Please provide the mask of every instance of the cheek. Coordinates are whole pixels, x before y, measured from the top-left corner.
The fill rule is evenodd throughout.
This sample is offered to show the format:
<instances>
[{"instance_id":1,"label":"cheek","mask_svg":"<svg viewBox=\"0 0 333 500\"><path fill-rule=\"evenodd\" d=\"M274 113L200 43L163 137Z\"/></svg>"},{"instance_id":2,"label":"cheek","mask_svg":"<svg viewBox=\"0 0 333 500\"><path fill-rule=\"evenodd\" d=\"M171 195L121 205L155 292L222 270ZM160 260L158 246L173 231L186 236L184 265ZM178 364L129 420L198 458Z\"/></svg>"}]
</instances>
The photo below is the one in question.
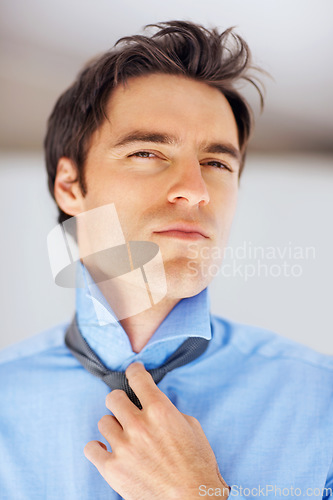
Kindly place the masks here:
<instances>
[{"instance_id":1,"label":"cheek","mask_svg":"<svg viewBox=\"0 0 333 500\"><path fill-rule=\"evenodd\" d=\"M92 208L98 206L114 203L118 206L121 206L133 198L133 186L131 181L124 176L122 176L108 172L107 173L102 171L98 177L93 175L87 178L87 187L86 204Z\"/></svg>"},{"instance_id":2,"label":"cheek","mask_svg":"<svg viewBox=\"0 0 333 500\"><path fill-rule=\"evenodd\" d=\"M228 202L229 211L229 215L232 221L237 207L238 195L238 189L230 194Z\"/></svg>"},{"instance_id":3,"label":"cheek","mask_svg":"<svg viewBox=\"0 0 333 500\"><path fill-rule=\"evenodd\" d=\"M142 216L153 202L152 198L153 192L146 183L139 180L134 181L123 176L117 178L113 178L111 183L105 183L101 194L99 192L99 200L101 204L114 203L120 224L126 239L137 239L135 236L137 229L140 228Z\"/></svg>"},{"instance_id":4,"label":"cheek","mask_svg":"<svg viewBox=\"0 0 333 500\"><path fill-rule=\"evenodd\" d=\"M219 213L226 217L232 217L235 211L237 205L238 195L238 187L231 182L222 185L216 184L212 190L211 201L215 200L214 201L214 205L218 208Z\"/></svg>"},{"instance_id":5,"label":"cheek","mask_svg":"<svg viewBox=\"0 0 333 500\"><path fill-rule=\"evenodd\" d=\"M215 206L216 208L215 212L217 223L218 230L219 234L219 238L224 242L228 238L229 234L235 214L237 206L238 194L237 190L232 192L228 191L220 194Z\"/></svg>"}]
</instances>

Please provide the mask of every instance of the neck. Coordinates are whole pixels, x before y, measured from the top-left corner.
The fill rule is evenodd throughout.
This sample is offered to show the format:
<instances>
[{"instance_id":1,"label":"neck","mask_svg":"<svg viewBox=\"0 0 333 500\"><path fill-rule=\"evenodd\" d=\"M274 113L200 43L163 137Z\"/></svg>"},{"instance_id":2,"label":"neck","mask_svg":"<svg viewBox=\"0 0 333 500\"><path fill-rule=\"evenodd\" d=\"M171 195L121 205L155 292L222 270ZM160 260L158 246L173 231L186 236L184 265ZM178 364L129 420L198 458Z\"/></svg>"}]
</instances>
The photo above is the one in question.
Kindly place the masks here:
<instances>
[{"instance_id":1,"label":"neck","mask_svg":"<svg viewBox=\"0 0 333 500\"><path fill-rule=\"evenodd\" d=\"M124 319L119 320L128 337L134 352L139 353L147 343L159 326L170 312L181 299L177 298L170 298L166 296L159 302L139 313L130 315ZM107 282L100 282L98 287L108 303L117 315L117 305L127 302L130 306L128 310L135 311L140 300L140 295L144 290L141 291L139 286L135 298L127 294L126 287L118 285L118 287L109 287ZM96 282L96 274L93 269L89 269L90 274Z\"/></svg>"},{"instance_id":2,"label":"neck","mask_svg":"<svg viewBox=\"0 0 333 500\"><path fill-rule=\"evenodd\" d=\"M124 329L130 341L133 351L137 353L141 351L144 346L145 346L156 330L166 317L179 301L180 299L164 299L150 308L134 316L121 320L120 323Z\"/></svg>"}]
</instances>

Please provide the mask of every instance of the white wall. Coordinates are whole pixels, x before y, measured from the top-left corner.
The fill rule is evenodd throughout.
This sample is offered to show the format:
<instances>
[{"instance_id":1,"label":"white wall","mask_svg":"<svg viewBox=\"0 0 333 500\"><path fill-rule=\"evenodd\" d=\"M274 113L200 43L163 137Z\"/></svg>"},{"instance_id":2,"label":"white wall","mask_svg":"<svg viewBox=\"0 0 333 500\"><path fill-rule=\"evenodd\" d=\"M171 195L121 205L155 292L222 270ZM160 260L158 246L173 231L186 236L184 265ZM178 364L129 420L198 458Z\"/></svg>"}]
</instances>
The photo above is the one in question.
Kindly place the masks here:
<instances>
[{"instance_id":1,"label":"white wall","mask_svg":"<svg viewBox=\"0 0 333 500\"><path fill-rule=\"evenodd\" d=\"M49 264L46 243L46 235L56 224L56 209L48 193L42 155L4 155L0 155L0 203L1 225L0 295L1 311L1 324L0 347L12 343L57 323L71 318L74 310L74 291L57 287L53 282Z\"/></svg>"},{"instance_id":2,"label":"white wall","mask_svg":"<svg viewBox=\"0 0 333 500\"><path fill-rule=\"evenodd\" d=\"M333 157L308 156L262 157L251 158L246 166L241 183L238 210L229 244L238 258L235 263L241 266L242 276L227 277L220 274L212 285L212 310L228 318L265 327L310 346L325 353L333 354L333 324L332 319L333 291ZM248 249L243 258L241 250L246 246L254 251L255 247L267 257L259 262L251 257ZM246 279L245 274L247 268L249 275L255 270L255 277ZM223 265L232 265L232 258L226 258ZM271 258L275 252L276 258Z\"/></svg>"},{"instance_id":3,"label":"white wall","mask_svg":"<svg viewBox=\"0 0 333 500\"><path fill-rule=\"evenodd\" d=\"M309 345L322 352L333 354L333 331L331 318L333 271L333 236L332 225L333 203L333 157L303 156L250 156L241 181L238 210L229 244L228 254L211 287L212 312L237 321L260 325ZM2 154L0 158L0 197L1 231L0 290L1 318L0 348L31 335L60 321L70 319L74 310L74 291L56 287L52 280L46 248L46 235L56 222L56 209L48 194L42 156L35 154L16 155ZM251 256L255 251L264 254L261 262ZM246 278L245 272L255 276ZM232 274L233 264L237 269Z\"/></svg>"}]
</instances>

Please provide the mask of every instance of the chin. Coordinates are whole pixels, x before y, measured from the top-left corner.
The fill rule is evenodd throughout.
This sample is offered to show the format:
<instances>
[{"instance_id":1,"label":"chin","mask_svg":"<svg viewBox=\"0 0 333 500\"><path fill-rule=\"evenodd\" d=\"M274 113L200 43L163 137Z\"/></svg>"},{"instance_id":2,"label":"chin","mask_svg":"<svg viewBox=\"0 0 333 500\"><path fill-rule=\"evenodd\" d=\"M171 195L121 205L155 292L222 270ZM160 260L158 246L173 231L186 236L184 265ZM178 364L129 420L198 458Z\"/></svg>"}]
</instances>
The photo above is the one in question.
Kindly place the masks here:
<instances>
[{"instance_id":1,"label":"chin","mask_svg":"<svg viewBox=\"0 0 333 500\"><path fill-rule=\"evenodd\" d=\"M167 285L167 296L171 299L180 299L194 296L198 294L208 286L211 281L210 277L201 275L200 266L196 266L192 264L192 268L188 267L188 261L185 263L164 263Z\"/></svg>"}]
</instances>

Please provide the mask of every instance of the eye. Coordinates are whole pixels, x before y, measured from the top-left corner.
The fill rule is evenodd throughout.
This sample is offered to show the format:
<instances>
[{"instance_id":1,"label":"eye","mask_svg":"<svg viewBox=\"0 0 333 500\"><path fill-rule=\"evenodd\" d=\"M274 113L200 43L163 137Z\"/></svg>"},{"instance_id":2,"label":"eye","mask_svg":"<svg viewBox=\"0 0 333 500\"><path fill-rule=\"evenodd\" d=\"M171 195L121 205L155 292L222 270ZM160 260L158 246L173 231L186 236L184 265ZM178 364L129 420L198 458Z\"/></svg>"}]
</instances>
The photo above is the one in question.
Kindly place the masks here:
<instances>
[{"instance_id":1,"label":"eye","mask_svg":"<svg viewBox=\"0 0 333 500\"><path fill-rule=\"evenodd\" d=\"M203 165L207 165L212 167L215 168L223 170L227 170L231 172L232 172L232 170L229 166L222 162L216 160L212 160L210 161L202 162Z\"/></svg>"},{"instance_id":2,"label":"eye","mask_svg":"<svg viewBox=\"0 0 333 500\"><path fill-rule=\"evenodd\" d=\"M129 155L129 157L146 158L154 158L157 156L153 153L148 151L139 151L134 153L133 153Z\"/></svg>"}]
</instances>

